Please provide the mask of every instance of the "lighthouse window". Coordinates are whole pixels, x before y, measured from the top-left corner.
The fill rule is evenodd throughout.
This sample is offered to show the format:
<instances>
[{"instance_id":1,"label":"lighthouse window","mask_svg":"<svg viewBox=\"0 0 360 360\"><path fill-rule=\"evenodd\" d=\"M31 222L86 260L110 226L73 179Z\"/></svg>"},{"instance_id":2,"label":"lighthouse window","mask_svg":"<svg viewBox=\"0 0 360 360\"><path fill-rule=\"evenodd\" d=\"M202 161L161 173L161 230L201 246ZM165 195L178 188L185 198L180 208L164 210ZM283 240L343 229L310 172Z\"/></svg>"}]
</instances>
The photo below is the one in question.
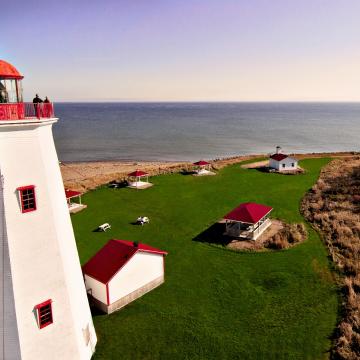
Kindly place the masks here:
<instances>
[{"instance_id":1,"label":"lighthouse window","mask_svg":"<svg viewBox=\"0 0 360 360\"><path fill-rule=\"evenodd\" d=\"M41 329L53 323L52 308L52 303L51 299L48 300L35 306L36 312L37 310L37 315L39 327Z\"/></svg>"},{"instance_id":2,"label":"lighthouse window","mask_svg":"<svg viewBox=\"0 0 360 360\"><path fill-rule=\"evenodd\" d=\"M3 103L16 103L20 101L21 101L19 94L21 89L21 84L18 83L18 80L12 79L1 79L0 82L0 102Z\"/></svg>"},{"instance_id":3,"label":"lighthouse window","mask_svg":"<svg viewBox=\"0 0 360 360\"><path fill-rule=\"evenodd\" d=\"M23 213L32 211L36 210L36 208L35 187L32 185L28 186L18 188L20 195L21 204L22 210Z\"/></svg>"},{"instance_id":4,"label":"lighthouse window","mask_svg":"<svg viewBox=\"0 0 360 360\"><path fill-rule=\"evenodd\" d=\"M5 84L5 80L0 80L0 103L7 103L8 101L8 100Z\"/></svg>"}]
</instances>

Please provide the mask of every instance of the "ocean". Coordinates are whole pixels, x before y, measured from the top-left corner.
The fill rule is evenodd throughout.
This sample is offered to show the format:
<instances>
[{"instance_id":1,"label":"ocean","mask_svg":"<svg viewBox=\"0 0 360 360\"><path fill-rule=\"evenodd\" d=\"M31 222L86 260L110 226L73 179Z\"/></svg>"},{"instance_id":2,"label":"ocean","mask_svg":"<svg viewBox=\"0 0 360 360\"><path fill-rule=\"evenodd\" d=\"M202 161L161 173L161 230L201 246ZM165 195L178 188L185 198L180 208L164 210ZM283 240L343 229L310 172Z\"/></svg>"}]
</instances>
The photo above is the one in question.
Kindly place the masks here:
<instances>
[{"instance_id":1,"label":"ocean","mask_svg":"<svg viewBox=\"0 0 360 360\"><path fill-rule=\"evenodd\" d=\"M79 161L134 160L191 161L202 159L211 159L241 155L273 152L278 144L286 152L308 153L313 152L360 151L360 103L55 103L55 115L61 119L54 127L54 137L60 161L66 162Z\"/></svg>"}]
</instances>

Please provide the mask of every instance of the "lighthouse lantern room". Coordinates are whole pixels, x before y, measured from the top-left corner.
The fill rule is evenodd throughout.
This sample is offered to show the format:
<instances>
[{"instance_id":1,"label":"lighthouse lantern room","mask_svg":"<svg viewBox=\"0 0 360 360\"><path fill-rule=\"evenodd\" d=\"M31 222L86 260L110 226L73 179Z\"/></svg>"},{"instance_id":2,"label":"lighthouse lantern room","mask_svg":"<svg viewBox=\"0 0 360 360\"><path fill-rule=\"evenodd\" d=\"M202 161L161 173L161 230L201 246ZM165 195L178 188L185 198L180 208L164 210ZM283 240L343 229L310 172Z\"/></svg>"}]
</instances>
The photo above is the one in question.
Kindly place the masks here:
<instances>
[{"instance_id":1,"label":"lighthouse lantern room","mask_svg":"<svg viewBox=\"0 0 360 360\"><path fill-rule=\"evenodd\" d=\"M0 59L0 120L22 120L26 118L30 119L33 118L49 118L54 117L53 103L24 103L23 100L22 82L23 77L14 66Z\"/></svg>"},{"instance_id":2,"label":"lighthouse lantern room","mask_svg":"<svg viewBox=\"0 0 360 360\"><path fill-rule=\"evenodd\" d=\"M52 134L52 126L59 120L54 116L52 103L34 104L23 103L21 83L22 76L10 63L0 60L0 273L0 324L2 336L0 338L0 358L29 360L38 359L85 360L90 359L95 350L96 338L67 204L57 155Z\"/></svg>"}]
</instances>

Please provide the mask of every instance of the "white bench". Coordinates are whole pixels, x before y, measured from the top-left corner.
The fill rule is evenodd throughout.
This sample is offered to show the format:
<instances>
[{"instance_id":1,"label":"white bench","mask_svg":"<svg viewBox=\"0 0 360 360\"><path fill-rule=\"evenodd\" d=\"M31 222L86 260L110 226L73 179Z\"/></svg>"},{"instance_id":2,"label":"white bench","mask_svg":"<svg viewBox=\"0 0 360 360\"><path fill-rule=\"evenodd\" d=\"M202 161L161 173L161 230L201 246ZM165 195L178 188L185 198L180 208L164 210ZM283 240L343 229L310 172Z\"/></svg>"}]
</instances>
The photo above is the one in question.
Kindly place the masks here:
<instances>
[{"instance_id":1,"label":"white bench","mask_svg":"<svg viewBox=\"0 0 360 360\"><path fill-rule=\"evenodd\" d=\"M98 226L98 228L100 231L104 231L104 232L109 229L111 229L111 225L109 223L105 223L103 224Z\"/></svg>"}]
</instances>

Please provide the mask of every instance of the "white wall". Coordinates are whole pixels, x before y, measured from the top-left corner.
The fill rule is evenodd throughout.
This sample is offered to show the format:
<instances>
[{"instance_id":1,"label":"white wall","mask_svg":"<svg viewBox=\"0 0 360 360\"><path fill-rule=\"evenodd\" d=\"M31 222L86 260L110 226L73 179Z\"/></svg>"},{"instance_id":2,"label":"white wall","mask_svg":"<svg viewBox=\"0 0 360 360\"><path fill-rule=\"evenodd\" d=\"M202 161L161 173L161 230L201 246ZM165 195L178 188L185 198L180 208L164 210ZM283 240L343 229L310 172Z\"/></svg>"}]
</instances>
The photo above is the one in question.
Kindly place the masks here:
<instances>
[{"instance_id":1,"label":"white wall","mask_svg":"<svg viewBox=\"0 0 360 360\"><path fill-rule=\"evenodd\" d=\"M20 360L21 358L20 348L17 325L12 280L6 227L6 222L4 210L3 193L1 169L0 170L0 270L0 334L3 334L0 337L0 359L3 355L3 359Z\"/></svg>"},{"instance_id":2,"label":"white wall","mask_svg":"<svg viewBox=\"0 0 360 360\"><path fill-rule=\"evenodd\" d=\"M109 288L110 304L129 294L164 274L163 255L159 254L155 254L138 251L129 261L114 277L109 283Z\"/></svg>"},{"instance_id":3,"label":"white wall","mask_svg":"<svg viewBox=\"0 0 360 360\"><path fill-rule=\"evenodd\" d=\"M85 274L84 275L86 288L89 293L96 299L100 301L105 304L107 304L107 302L106 285L91 277Z\"/></svg>"},{"instance_id":4,"label":"white wall","mask_svg":"<svg viewBox=\"0 0 360 360\"><path fill-rule=\"evenodd\" d=\"M269 167L272 168L273 168L279 171L284 171L293 170L297 169L298 165L298 161L296 159L289 157L279 161L277 161L271 158L270 157L269 163ZM283 163L286 166L284 167L283 168ZM294 166L291 165L294 164Z\"/></svg>"},{"instance_id":5,"label":"white wall","mask_svg":"<svg viewBox=\"0 0 360 360\"><path fill-rule=\"evenodd\" d=\"M96 343L96 337L88 302L71 222L66 202L62 180L52 134L52 125L57 119L33 120L0 122L0 162L1 172L4 178L4 195L5 213L17 324L22 359L46 359L51 354L51 359L90 359ZM19 195L16 187L35 184L37 210L26 213L21 212ZM38 328L33 306L52 298L53 317L54 323L42 329ZM88 326L91 334L91 343L86 345L83 332Z\"/></svg>"}]
</instances>

